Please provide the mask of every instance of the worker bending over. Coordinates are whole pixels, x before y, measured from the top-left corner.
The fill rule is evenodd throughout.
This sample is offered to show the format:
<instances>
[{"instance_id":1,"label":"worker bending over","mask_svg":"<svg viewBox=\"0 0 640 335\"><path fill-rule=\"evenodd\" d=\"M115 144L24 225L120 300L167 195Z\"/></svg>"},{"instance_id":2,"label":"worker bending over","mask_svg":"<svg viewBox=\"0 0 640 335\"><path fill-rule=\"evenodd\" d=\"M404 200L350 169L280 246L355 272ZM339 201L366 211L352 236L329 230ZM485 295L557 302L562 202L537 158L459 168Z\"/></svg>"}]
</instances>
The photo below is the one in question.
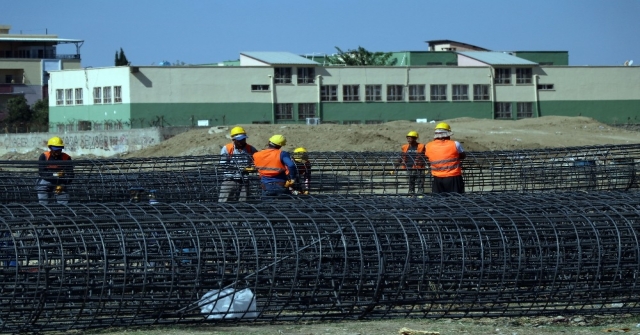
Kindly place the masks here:
<instances>
[{"instance_id":1,"label":"worker bending over","mask_svg":"<svg viewBox=\"0 0 640 335\"><path fill-rule=\"evenodd\" d=\"M291 191L295 194L309 194L310 190L311 174L311 164L308 158L308 151L303 147L299 147L294 150L293 155L293 159L295 163L297 170L298 174L294 186L295 187L291 187Z\"/></svg>"}]
</instances>

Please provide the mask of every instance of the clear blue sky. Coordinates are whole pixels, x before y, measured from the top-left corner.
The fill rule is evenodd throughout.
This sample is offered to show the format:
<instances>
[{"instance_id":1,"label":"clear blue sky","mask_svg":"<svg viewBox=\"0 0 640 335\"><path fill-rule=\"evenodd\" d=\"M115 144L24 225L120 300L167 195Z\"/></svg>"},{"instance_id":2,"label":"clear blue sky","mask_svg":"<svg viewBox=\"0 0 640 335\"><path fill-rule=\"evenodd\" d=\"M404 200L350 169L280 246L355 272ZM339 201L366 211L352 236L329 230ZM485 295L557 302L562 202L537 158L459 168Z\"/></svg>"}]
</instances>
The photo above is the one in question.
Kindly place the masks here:
<instances>
[{"instance_id":1,"label":"clear blue sky","mask_svg":"<svg viewBox=\"0 0 640 335\"><path fill-rule=\"evenodd\" d=\"M634 59L634 65L640 65L640 0L390 0L327 0L319 1L297 0L193 0L171 1L125 0L15 0L3 2L0 8L0 24L12 25L11 33L44 34L45 30L60 37L86 40L81 49L82 65L96 67L113 66L115 54L122 46L129 61L135 65L152 65L163 61L199 64L238 59L242 51L286 51L298 54L335 53L335 45L346 51L361 46L370 51L423 51L427 49L427 40L446 39L467 43L498 51L569 51L570 65L621 65L625 60ZM68 47L60 47L58 53L72 53Z\"/></svg>"}]
</instances>

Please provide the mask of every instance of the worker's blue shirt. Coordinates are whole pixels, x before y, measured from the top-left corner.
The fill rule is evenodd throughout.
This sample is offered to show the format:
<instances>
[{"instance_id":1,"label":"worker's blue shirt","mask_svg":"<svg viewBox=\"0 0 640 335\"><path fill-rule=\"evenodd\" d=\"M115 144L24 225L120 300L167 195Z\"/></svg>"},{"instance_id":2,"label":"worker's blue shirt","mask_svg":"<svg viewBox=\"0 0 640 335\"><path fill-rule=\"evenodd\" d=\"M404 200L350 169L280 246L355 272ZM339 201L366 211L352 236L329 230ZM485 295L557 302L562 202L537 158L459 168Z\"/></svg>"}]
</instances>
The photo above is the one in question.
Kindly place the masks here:
<instances>
[{"instance_id":1,"label":"worker's blue shirt","mask_svg":"<svg viewBox=\"0 0 640 335\"><path fill-rule=\"evenodd\" d=\"M284 182L289 179L295 180L297 176L297 169L295 163L291 158L288 152L282 150L280 156L281 161L287 168L289 172L289 175L286 174L286 172L282 172L278 175L274 177L262 177L261 180L262 183L277 183Z\"/></svg>"}]
</instances>

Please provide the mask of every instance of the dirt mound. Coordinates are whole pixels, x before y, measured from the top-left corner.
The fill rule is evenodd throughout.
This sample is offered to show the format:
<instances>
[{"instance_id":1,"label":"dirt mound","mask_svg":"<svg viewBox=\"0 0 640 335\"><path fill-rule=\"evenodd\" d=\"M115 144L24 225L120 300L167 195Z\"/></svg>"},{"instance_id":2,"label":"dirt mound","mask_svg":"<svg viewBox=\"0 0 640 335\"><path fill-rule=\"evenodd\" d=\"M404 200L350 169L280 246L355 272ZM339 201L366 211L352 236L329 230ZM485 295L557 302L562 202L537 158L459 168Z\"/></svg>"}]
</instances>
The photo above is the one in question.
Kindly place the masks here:
<instances>
[{"instance_id":1,"label":"dirt mound","mask_svg":"<svg viewBox=\"0 0 640 335\"><path fill-rule=\"evenodd\" d=\"M549 116L515 121L507 120L494 120L467 118L459 118L446 121L450 124L454 133L453 138L462 142L467 151L511 150L595 145L640 143L640 133L600 123L590 118L582 117L571 117ZM259 149L263 148L272 134L283 134L288 139L285 149L291 150L302 145L310 151L397 151L404 142L406 133L411 130L418 131L421 136L419 142L429 142L435 124L404 121L394 121L389 123L370 125L348 125L324 124L312 126L308 125L271 125L257 124L243 125L249 136L248 142ZM124 158L218 154L221 147L230 142L227 126L210 128L196 129L183 133L149 148L125 154L120 157Z\"/></svg>"}]
</instances>

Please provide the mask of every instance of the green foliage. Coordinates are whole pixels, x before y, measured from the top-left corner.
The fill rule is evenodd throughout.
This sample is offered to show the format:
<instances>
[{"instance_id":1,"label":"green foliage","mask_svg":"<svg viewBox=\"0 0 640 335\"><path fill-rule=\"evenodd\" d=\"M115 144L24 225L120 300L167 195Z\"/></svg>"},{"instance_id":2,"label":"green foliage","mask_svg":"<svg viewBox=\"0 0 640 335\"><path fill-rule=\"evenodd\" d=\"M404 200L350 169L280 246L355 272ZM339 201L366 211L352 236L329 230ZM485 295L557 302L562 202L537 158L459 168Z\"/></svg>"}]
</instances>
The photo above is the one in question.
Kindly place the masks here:
<instances>
[{"instance_id":1,"label":"green foliage","mask_svg":"<svg viewBox=\"0 0 640 335\"><path fill-rule=\"evenodd\" d=\"M38 124L45 125L49 123L49 109L48 98L44 98L46 99L41 99L37 101L32 107L33 111L33 116L32 121Z\"/></svg>"},{"instance_id":2,"label":"green foliage","mask_svg":"<svg viewBox=\"0 0 640 335\"><path fill-rule=\"evenodd\" d=\"M127 59L122 48L120 48L120 52L118 53L116 50L115 65L116 66L125 66L129 65L130 62Z\"/></svg>"},{"instance_id":3,"label":"green foliage","mask_svg":"<svg viewBox=\"0 0 640 335\"><path fill-rule=\"evenodd\" d=\"M358 66L393 66L397 61L396 59L390 60L392 56L391 52L386 53L380 52L371 52L360 46L356 49L350 49L345 52L338 47L335 47L339 54L327 57L328 62L333 65Z\"/></svg>"},{"instance_id":4,"label":"green foliage","mask_svg":"<svg viewBox=\"0 0 640 335\"><path fill-rule=\"evenodd\" d=\"M30 122L33 116L33 111L27 103L27 99L23 96L17 96L19 97L12 98L7 101L7 107L8 115L4 122L10 123L23 122Z\"/></svg>"}]
</instances>

